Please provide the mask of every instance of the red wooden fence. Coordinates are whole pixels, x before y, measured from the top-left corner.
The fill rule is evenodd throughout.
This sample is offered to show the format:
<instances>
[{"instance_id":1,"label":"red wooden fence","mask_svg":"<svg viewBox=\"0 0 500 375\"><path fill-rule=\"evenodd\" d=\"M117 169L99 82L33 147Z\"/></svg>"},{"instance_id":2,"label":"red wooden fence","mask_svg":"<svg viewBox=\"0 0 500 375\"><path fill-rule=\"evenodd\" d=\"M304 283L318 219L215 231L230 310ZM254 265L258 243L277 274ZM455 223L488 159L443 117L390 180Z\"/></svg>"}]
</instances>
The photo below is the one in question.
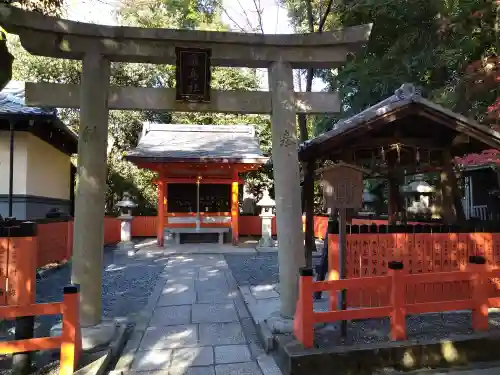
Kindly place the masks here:
<instances>
[{"instance_id":1,"label":"red wooden fence","mask_svg":"<svg viewBox=\"0 0 500 375\"><path fill-rule=\"evenodd\" d=\"M133 218L132 225L132 237L156 237L156 230L157 216L138 216ZM239 236L261 236L261 218L258 216L249 216L243 215L239 217ZM314 216L314 233L317 238L323 239L328 223L328 217L324 216ZM381 224L387 224L387 222L382 220L354 219L352 224L370 224L374 223ZM276 236L276 218L273 218L272 223L272 234Z\"/></svg>"},{"instance_id":2,"label":"red wooden fence","mask_svg":"<svg viewBox=\"0 0 500 375\"><path fill-rule=\"evenodd\" d=\"M64 288L64 297L62 302L49 303L16 305L0 307L0 318L5 319L15 319L16 317L50 315L62 314L62 332L61 336L47 337L42 337L13 341L4 341L0 342L0 354L2 355L33 351L60 349L60 375L72 375L76 369L82 346L81 337L79 315L79 291L77 285L72 285Z\"/></svg>"},{"instance_id":3,"label":"red wooden fence","mask_svg":"<svg viewBox=\"0 0 500 375\"><path fill-rule=\"evenodd\" d=\"M294 334L304 347L309 348L314 345L314 324L319 323L333 322L343 320L351 320L390 317L391 324L389 337L393 340L403 340L407 338L406 329L406 316L412 314L464 310L472 310L472 325L475 331L488 331L488 307L500 307L500 298L491 298L491 281L500 277L500 270L494 270L482 263L485 259L481 257L472 257L474 263L468 264L466 270L450 272L440 272L425 274L407 274L402 262L391 262L386 268L387 275L381 276L361 277L343 280L313 281L313 274L312 269L302 269L299 284L299 295L294 322ZM352 310L336 310L336 297L339 290L347 290L348 295L358 291L376 290L388 296L379 306L366 306ZM429 302L415 301L414 292L419 286L444 284L449 283L456 284L465 283L469 285L469 290L465 294ZM317 291L325 291L330 293L329 312L315 312L313 306L313 293Z\"/></svg>"},{"instance_id":4,"label":"red wooden fence","mask_svg":"<svg viewBox=\"0 0 500 375\"><path fill-rule=\"evenodd\" d=\"M48 264L55 263L70 259L72 254L73 232L73 221L63 221L61 222L56 222L42 223L38 224L37 245L37 268L42 267ZM104 223L104 245L114 244L120 241L121 232L119 219L112 217L106 217Z\"/></svg>"},{"instance_id":5,"label":"red wooden fence","mask_svg":"<svg viewBox=\"0 0 500 375\"><path fill-rule=\"evenodd\" d=\"M475 255L481 255L485 257L488 265L493 268L500 268L500 233L399 233L383 234L353 234L347 235L346 278L351 279L385 276L387 272L387 264L391 261L402 261L406 271L410 274L428 274L442 272L462 271L466 269L468 257ZM428 284L422 283L416 286L409 286L406 294L408 301L426 303L445 300L454 300L464 298L470 298L470 286L467 281L445 282L436 281ZM389 297L388 293L382 289L372 290L355 290L347 293L347 303L349 307L370 307L387 305ZM339 274L339 264L338 235L329 235L329 280L337 279ZM497 287L499 280L491 280L490 296L500 297L500 293Z\"/></svg>"}]
</instances>

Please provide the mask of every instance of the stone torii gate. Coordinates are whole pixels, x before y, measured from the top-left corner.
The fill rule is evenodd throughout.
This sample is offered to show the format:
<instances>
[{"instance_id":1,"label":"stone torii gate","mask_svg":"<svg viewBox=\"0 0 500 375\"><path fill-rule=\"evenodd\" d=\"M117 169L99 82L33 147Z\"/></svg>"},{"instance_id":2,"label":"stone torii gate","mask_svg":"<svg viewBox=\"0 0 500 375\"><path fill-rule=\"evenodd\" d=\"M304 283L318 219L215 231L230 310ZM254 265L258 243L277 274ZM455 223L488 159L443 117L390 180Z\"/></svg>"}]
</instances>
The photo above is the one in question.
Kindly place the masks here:
<instances>
[{"instance_id":1,"label":"stone torii gate","mask_svg":"<svg viewBox=\"0 0 500 375\"><path fill-rule=\"evenodd\" d=\"M83 327L95 326L101 322L101 289L102 267L104 200L106 185L106 156L109 109L133 110L186 111L267 114L271 114L272 130L272 156L274 171L279 249L278 253L281 295L281 317L293 318L297 298L298 270L304 263L302 222L296 118L296 113L317 114L334 113L340 110L340 101L336 93L295 93L293 85L293 69L316 68L335 68L345 62L347 55L361 47L369 39L371 24L320 34L271 35L105 26L68 21L0 5L0 23L7 31L18 35L25 49L35 55L82 60L83 64L81 85L47 84L26 84L26 97L29 105L65 108L80 108L80 118L78 156L78 183L75 205L72 281L81 285L81 318ZM188 103L176 101L176 89L160 88L114 87L110 85L110 61L163 64L176 64L176 47L210 49L212 65L230 67L268 68L270 92L237 91L212 91L210 103Z\"/></svg>"}]
</instances>

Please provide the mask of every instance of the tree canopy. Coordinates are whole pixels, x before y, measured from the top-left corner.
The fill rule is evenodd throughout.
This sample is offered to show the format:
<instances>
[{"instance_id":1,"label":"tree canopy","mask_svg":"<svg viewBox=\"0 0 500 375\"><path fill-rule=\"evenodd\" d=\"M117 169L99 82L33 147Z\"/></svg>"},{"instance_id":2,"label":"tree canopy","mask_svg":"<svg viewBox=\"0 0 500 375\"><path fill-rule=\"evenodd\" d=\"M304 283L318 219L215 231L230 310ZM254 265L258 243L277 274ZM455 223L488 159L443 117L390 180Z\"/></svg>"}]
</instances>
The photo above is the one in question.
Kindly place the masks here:
<instances>
[{"instance_id":1,"label":"tree canopy","mask_svg":"<svg viewBox=\"0 0 500 375\"><path fill-rule=\"evenodd\" d=\"M352 58L339 70L317 70L316 74L327 81L330 90L339 91L343 99L343 117L352 115L389 96L404 82L412 82L420 87L424 96L462 114L485 121L498 94L500 64L498 59L500 38L499 2L482 0L429 1L425 0L345 0L341 1L317 0L281 0L288 11L296 29L302 31L307 30L309 26L307 7L308 1L312 6L312 19L317 27L327 7L332 6L324 27L325 31L362 24L373 23L371 38L364 50ZM477 67L477 71L490 75L490 84L485 84L485 79L467 79L471 64ZM321 132L331 127L334 122L330 119L317 121L317 132Z\"/></svg>"},{"instance_id":2,"label":"tree canopy","mask_svg":"<svg viewBox=\"0 0 500 375\"><path fill-rule=\"evenodd\" d=\"M17 6L23 9L34 11L54 16L60 15L64 4L65 0L0 0L0 4L1 3Z\"/></svg>"}]
</instances>

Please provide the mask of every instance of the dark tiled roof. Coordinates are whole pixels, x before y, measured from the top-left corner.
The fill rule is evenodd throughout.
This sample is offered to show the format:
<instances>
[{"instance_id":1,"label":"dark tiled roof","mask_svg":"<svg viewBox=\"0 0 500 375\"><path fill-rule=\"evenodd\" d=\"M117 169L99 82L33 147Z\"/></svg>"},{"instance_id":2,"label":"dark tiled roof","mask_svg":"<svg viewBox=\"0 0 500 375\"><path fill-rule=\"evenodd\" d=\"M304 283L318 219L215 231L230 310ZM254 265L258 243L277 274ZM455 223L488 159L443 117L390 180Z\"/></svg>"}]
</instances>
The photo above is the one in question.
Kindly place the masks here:
<instances>
[{"instance_id":1,"label":"dark tiled roof","mask_svg":"<svg viewBox=\"0 0 500 375\"><path fill-rule=\"evenodd\" d=\"M500 132L491 129L473 120L430 101L422 97L419 91L411 84L406 83L396 90L393 95L351 117L339 121L334 125L333 129L303 143L299 147L299 153L316 146L333 138L349 132L358 127L362 127L367 123L386 114L407 106L411 104L418 104L427 109L433 110L474 131L479 132L487 138L491 138L488 144L492 147L500 147Z\"/></svg>"},{"instance_id":2,"label":"dark tiled roof","mask_svg":"<svg viewBox=\"0 0 500 375\"><path fill-rule=\"evenodd\" d=\"M47 109L35 107L30 107L25 104L25 86L24 82L16 81L10 81L0 93L0 114L22 115L35 116L35 115L42 116L53 116L57 114L56 109Z\"/></svg>"},{"instance_id":3,"label":"dark tiled roof","mask_svg":"<svg viewBox=\"0 0 500 375\"><path fill-rule=\"evenodd\" d=\"M46 142L58 148L62 151L68 154L77 153L77 148L78 138L77 134L64 124L57 115L57 110L53 108L48 108L32 107L25 104L25 83L18 81L10 81L0 93L0 118L2 118L14 121L16 130L26 130L33 133ZM52 130L56 130L61 136L52 137ZM25 125L28 122L22 120L27 118L30 120L30 126ZM32 119L35 125L31 124Z\"/></svg>"},{"instance_id":4,"label":"dark tiled roof","mask_svg":"<svg viewBox=\"0 0 500 375\"><path fill-rule=\"evenodd\" d=\"M189 160L212 161L226 161L246 163L265 163L268 159L262 155L255 133L254 127L249 125L200 125L166 124L156 124L144 123L143 131L137 147L126 154L130 160L145 159L161 162Z\"/></svg>"}]
</instances>

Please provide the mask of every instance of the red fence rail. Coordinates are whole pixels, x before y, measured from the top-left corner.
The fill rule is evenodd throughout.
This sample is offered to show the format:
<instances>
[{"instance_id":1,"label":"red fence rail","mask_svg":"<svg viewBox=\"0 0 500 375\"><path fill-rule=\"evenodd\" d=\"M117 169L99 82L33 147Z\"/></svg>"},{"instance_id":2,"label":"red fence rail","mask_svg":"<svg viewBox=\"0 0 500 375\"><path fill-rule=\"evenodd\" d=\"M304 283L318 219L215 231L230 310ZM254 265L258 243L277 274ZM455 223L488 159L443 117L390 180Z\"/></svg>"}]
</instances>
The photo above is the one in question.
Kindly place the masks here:
<instances>
[{"instance_id":1,"label":"red fence rail","mask_svg":"<svg viewBox=\"0 0 500 375\"><path fill-rule=\"evenodd\" d=\"M73 235L73 221L68 221L50 222L38 224L37 235L37 267L39 268L51 263L57 263L70 259L72 255ZM104 226L104 244L107 245L118 243L120 241L121 233L120 220L113 217L105 217Z\"/></svg>"},{"instance_id":2,"label":"red fence rail","mask_svg":"<svg viewBox=\"0 0 500 375\"><path fill-rule=\"evenodd\" d=\"M407 274L402 262L392 261L388 263L388 275L338 280L320 281L313 281L313 273L311 268L300 269L299 295L294 323L294 334L304 347L309 348L314 345L314 324L348 320L390 317L390 339L395 340L403 340L407 338L406 331L406 315L461 310L472 310L472 326L475 331L488 331L488 307L500 307L500 298L489 298L490 284L492 280L500 277L500 270L493 270L487 266L485 257L473 256L465 271L443 272L438 272L430 274ZM408 297L409 291L413 290L422 285L440 283L445 282L457 283L466 282L470 284L470 293L461 299L449 300L443 300L425 303L413 301ZM336 310L337 292L343 290L350 292L364 290L374 290L388 295L390 299L380 306L364 307L352 310ZM330 293L329 306L329 312L314 312L313 295L315 291L326 291Z\"/></svg>"},{"instance_id":3,"label":"red fence rail","mask_svg":"<svg viewBox=\"0 0 500 375\"><path fill-rule=\"evenodd\" d=\"M121 234L121 223L119 219L112 217L105 217L104 224L104 245L114 244L120 242Z\"/></svg>"},{"instance_id":4,"label":"red fence rail","mask_svg":"<svg viewBox=\"0 0 500 375\"><path fill-rule=\"evenodd\" d=\"M79 318L79 297L78 286L72 285L64 288L64 297L63 302L57 303L51 303L7 306L0 307L0 318L12 319L23 316L49 315L62 314L62 319L63 323L61 336L36 338L5 342L5 341L0 342L0 355L11 354L23 352L44 350L61 348L60 361L60 375L72 375L76 367L81 349L81 338Z\"/></svg>"},{"instance_id":5,"label":"red fence rail","mask_svg":"<svg viewBox=\"0 0 500 375\"><path fill-rule=\"evenodd\" d=\"M156 237L157 216L138 216L133 218L132 223L132 237ZM260 216L239 215L239 232L240 236L262 236L261 226L262 226ZM314 236L323 240L328 224L328 217L324 216L314 216ZM386 225L388 221L382 220L358 219L353 219L353 224L357 225L368 224ZM276 218L273 218L272 223L272 234L277 235L276 224Z\"/></svg>"},{"instance_id":6,"label":"red fence rail","mask_svg":"<svg viewBox=\"0 0 500 375\"><path fill-rule=\"evenodd\" d=\"M57 222L38 224L37 247L38 245L37 267L42 267L48 264L61 262L63 260L67 260L71 257L72 243L72 221L67 221L65 222Z\"/></svg>"},{"instance_id":7,"label":"red fence rail","mask_svg":"<svg viewBox=\"0 0 500 375\"><path fill-rule=\"evenodd\" d=\"M465 270L469 257L477 255L484 256L489 267L497 269L500 265L500 233L395 233L373 234L347 234L347 249L345 263L346 279L354 279L387 275L387 265L390 261L399 260L403 262L406 272L410 274L427 274L444 272L461 271ZM446 282L437 279L436 282L410 286L406 294L408 299L415 302L427 303L444 300L454 300L464 298L470 298L470 282L466 281ZM347 306L352 308L361 307L373 307L387 305L389 298L387 293L371 289L369 290L353 290L347 294ZM328 280L337 279L339 274L340 260L338 241L338 235L329 235L329 273ZM500 297L500 292L497 286L499 280L492 280L488 293L490 297Z\"/></svg>"},{"instance_id":8,"label":"red fence rail","mask_svg":"<svg viewBox=\"0 0 500 375\"><path fill-rule=\"evenodd\" d=\"M132 237L156 237L157 220L157 216L137 216L132 219L131 229L132 231Z\"/></svg>"}]
</instances>

